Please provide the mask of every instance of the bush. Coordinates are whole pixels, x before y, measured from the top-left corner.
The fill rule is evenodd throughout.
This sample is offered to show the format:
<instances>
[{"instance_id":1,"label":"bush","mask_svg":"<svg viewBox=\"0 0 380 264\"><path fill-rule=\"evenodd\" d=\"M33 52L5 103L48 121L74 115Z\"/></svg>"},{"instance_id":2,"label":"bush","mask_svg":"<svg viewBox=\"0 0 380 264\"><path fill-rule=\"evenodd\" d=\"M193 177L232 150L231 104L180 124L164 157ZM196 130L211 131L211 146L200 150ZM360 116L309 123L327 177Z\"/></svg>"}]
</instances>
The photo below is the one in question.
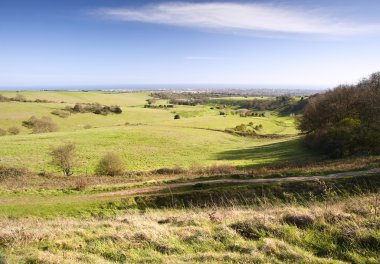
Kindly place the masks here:
<instances>
[{"instance_id":1,"label":"bush","mask_svg":"<svg viewBox=\"0 0 380 264\"><path fill-rule=\"evenodd\" d=\"M75 151L75 145L73 144L67 144L56 148L52 150L51 154L52 160L52 164L61 169L62 172L67 176L69 176L73 174L73 170L75 165L76 158Z\"/></svg>"},{"instance_id":2,"label":"bush","mask_svg":"<svg viewBox=\"0 0 380 264\"><path fill-rule=\"evenodd\" d=\"M58 116L62 118L66 118L70 116L70 112L65 111L61 110L55 110L50 113L57 116Z\"/></svg>"},{"instance_id":3,"label":"bush","mask_svg":"<svg viewBox=\"0 0 380 264\"><path fill-rule=\"evenodd\" d=\"M16 127L11 127L8 129L8 133L12 135L16 135L20 133L20 129Z\"/></svg>"},{"instance_id":4,"label":"bush","mask_svg":"<svg viewBox=\"0 0 380 264\"><path fill-rule=\"evenodd\" d=\"M181 118L179 114L176 114L174 117L174 119L180 119Z\"/></svg>"},{"instance_id":5,"label":"bush","mask_svg":"<svg viewBox=\"0 0 380 264\"><path fill-rule=\"evenodd\" d=\"M28 171L24 168L4 167L6 166L0 165L0 180L5 178L8 177L18 177L26 174L27 172Z\"/></svg>"},{"instance_id":6,"label":"bush","mask_svg":"<svg viewBox=\"0 0 380 264\"><path fill-rule=\"evenodd\" d=\"M122 113L122 109L118 106L111 106L111 107L110 111L117 114L121 114Z\"/></svg>"},{"instance_id":7,"label":"bush","mask_svg":"<svg viewBox=\"0 0 380 264\"><path fill-rule=\"evenodd\" d=\"M96 170L96 174L98 175L102 175L113 176L122 174L124 167L123 161L121 159L116 153L110 152L109 152L102 157L97 166Z\"/></svg>"},{"instance_id":8,"label":"bush","mask_svg":"<svg viewBox=\"0 0 380 264\"><path fill-rule=\"evenodd\" d=\"M54 123L50 117L43 117L39 119L34 116L32 116L29 120L25 121L22 122L23 126L28 127L26 128L32 129L33 133L45 133L58 131L58 126Z\"/></svg>"},{"instance_id":9,"label":"bush","mask_svg":"<svg viewBox=\"0 0 380 264\"><path fill-rule=\"evenodd\" d=\"M20 94L18 94L13 98L12 99L13 101L24 102L25 102L28 100L25 98L26 97Z\"/></svg>"},{"instance_id":10,"label":"bush","mask_svg":"<svg viewBox=\"0 0 380 264\"><path fill-rule=\"evenodd\" d=\"M0 102L7 102L11 100L9 98L4 96L1 94L0 95Z\"/></svg>"},{"instance_id":11,"label":"bush","mask_svg":"<svg viewBox=\"0 0 380 264\"><path fill-rule=\"evenodd\" d=\"M168 175L173 174L173 175L185 173L186 172L182 167L178 166L177 166L173 168L161 168L154 171L153 172L153 173L163 175Z\"/></svg>"},{"instance_id":12,"label":"bush","mask_svg":"<svg viewBox=\"0 0 380 264\"><path fill-rule=\"evenodd\" d=\"M0 136L5 136L7 132L3 129L0 128Z\"/></svg>"},{"instance_id":13,"label":"bush","mask_svg":"<svg viewBox=\"0 0 380 264\"><path fill-rule=\"evenodd\" d=\"M75 190L81 191L86 189L88 185L88 183L86 179L82 178L78 179L75 183Z\"/></svg>"}]
</instances>

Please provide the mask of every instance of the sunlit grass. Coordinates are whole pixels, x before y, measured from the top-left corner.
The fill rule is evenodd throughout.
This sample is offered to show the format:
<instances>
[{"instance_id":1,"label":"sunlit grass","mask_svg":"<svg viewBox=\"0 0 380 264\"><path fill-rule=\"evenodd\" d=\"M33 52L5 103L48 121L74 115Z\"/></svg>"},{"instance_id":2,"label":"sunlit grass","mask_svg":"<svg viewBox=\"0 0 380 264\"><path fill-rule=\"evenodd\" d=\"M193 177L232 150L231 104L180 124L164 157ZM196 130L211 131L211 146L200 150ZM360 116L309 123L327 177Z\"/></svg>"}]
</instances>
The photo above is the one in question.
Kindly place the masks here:
<instances>
[{"instance_id":1,"label":"sunlit grass","mask_svg":"<svg viewBox=\"0 0 380 264\"><path fill-rule=\"evenodd\" d=\"M188 167L195 164L204 165L223 162L238 166L245 166L291 159L306 155L294 140L297 133L293 117L279 117L274 114L266 117L250 117L246 118L231 114L224 116L219 115L219 111L207 105L189 106L178 106L166 109L149 109L143 107L149 97L149 92L135 93L74 92L64 91L44 92L27 91L22 93L28 100L43 99L51 100L58 103L6 102L0 104L0 127L6 130L10 127L15 126L21 129L21 135L0 137L0 164L17 167L24 166L34 171L52 171L56 170L49 164L49 150L61 144L72 142L77 145L79 160L75 173L92 173L95 165L100 157L106 152L115 151L122 156L128 170L147 170L165 167L181 166ZM98 102L106 105L117 104L122 107L123 114L110 114L106 116L89 113L83 114L72 114L67 118L61 118L50 113L54 110L61 110L68 104L72 106L74 102ZM254 138L234 136L223 132L243 123L247 124L251 122L256 126L261 124L263 128L257 132L261 134L291 135L293 137L281 139L272 139ZM22 122L32 117L50 116L59 128L59 132L46 134L31 134L30 130L22 126ZM3 92L4 96L13 97L17 92ZM179 113L182 119L174 120L174 113ZM233 157L227 153L237 153ZM289 144L280 143L289 140Z\"/></svg>"}]
</instances>

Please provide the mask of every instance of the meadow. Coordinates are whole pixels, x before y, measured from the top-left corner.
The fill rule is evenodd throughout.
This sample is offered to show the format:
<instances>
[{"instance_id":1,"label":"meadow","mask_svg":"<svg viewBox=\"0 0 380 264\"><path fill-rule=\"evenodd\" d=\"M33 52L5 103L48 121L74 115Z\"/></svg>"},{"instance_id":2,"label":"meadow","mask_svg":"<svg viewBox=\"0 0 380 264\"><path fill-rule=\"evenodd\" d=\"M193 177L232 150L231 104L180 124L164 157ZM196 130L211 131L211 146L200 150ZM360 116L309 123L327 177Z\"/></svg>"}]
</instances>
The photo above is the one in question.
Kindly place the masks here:
<instances>
[{"instance_id":1,"label":"meadow","mask_svg":"<svg viewBox=\"0 0 380 264\"><path fill-rule=\"evenodd\" d=\"M303 205L292 203L280 206L270 205L255 206L196 209L191 210L181 209L168 209L139 211L129 210L112 217L98 217L79 219L64 217L46 219L42 221L38 218L6 219L0 220L0 259L9 263L182 263L361 263L376 263L380 261L378 253L380 249L380 235L375 226L380 224L376 212L378 198L373 195L362 195L342 201L313 202Z\"/></svg>"},{"instance_id":2,"label":"meadow","mask_svg":"<svg viewBox=\"0 0 380 264\"><path fill-rule=\"evenodd\" d=\"M298 113L290 113L282 109L253 111L249 116L240 114L239 106L232 103L246 100L277 101L277 97L217 97L218 103L211 101L191 105L171 104L170 99L152 98L151 92L57 91L5 91L0 93L7 98L22 98L0 102L0 129L6 132L0 139L0 263L228 263L378 263L380 246L379 218L380 156L361 155L340 159L331 159L305 148L296 125ZM73 175L65 176L52 162L52 150L69 143L75 145L75 163ZM103 156L110 152L117 154L124 166L123 171L115 176L96 174L96 168ZM24 124L33 116L38 118L47 117L59 128L47 133L35 133ZM75 105L80 104L93 106L94 102L104 106L119 105L123 113L74 112ZM19 133L12 134L8 130L13 127L19 128ZM301 97L293 97L292 102L302 101Z\"/></svg>"},{"instance_id":3,"label":"meadow","mask_svg":"<svg viewBox=\"0 0 380 264\"><path fill-rule=\"evenodd\" d=\"M90 92L30 91L32 92L2 92L3 96L11 97L21 94L28 100L43 100L54 101L49 103L21 102L0 102L0 128L5 130L14 126L20 129L20 134L0 137L0 163L7 166L16 166L20 164L35 172L54 172L54 168L50 165L49 151L58 145L70 142L76 144L80 161L76 169L77 174L92 173L95 165L101 156L110 151L115 151L122 157L128 170L140 171L179 166L187 168L196 165L206 165L227 163L243 167L311 156L298 146L296 130L293 117L279 116L274 112L265 117L241 117L235 114L221 116L217 110L208 105L188 106L178 106L168 109L150 109L142 107L150 97L148 92L122 93ZM72 106L77 103L99 103L103 105L119 105L124 111L120 114L98 115L91 113L72 114L64 119L50 113L55 110L61 110L68 105ZM48 116L58 125L59 130L53 133L39 134L32 134L30 130L22 126L23 121L27 120L32 116L40 117ZM251 122L256 125L262 125L262 129L257 133L261 135L279 135L284 137L272 138L257 138L239 137L227 133L223 130ZM174 120L174 114L179 114L182 119Z\"/></svg>"}]
</instances>

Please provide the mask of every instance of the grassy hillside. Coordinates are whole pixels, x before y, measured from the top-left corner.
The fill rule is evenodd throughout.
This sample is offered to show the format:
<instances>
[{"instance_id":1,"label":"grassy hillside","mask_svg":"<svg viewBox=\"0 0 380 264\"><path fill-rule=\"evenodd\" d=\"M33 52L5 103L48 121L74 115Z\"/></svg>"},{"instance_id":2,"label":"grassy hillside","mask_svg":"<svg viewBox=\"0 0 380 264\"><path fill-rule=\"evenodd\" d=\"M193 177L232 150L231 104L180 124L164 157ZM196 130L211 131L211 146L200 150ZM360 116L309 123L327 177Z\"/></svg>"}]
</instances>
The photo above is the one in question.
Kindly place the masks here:
<instances>
[{"instance_id":1,"label":"grassy hillside","mask_svg":"<svg viewBox=\"0 0 380 264\"><path fill-rule=\"evenodd\" d=\"M122 156L128 170L147 170L165 167L201 165L209 165L215 163L227 163L243 167L310 156L298 146L293 117L280 117L274 112L268 113L266 117L241 117L235 114L221 116L218 110L207 105L189 106L176 106L166 109L159 108L151 109L142 107L150 97L148 92L134 93L126 93L47 91L32 91L28 92L2 92L3 96L12 97L20 93L28 100L40 99L54 101L50 103L20 102L0 102L0 128L5 130L16 125L21 131L20 135L0 136L0 164L17 167L24 166L36 172L55 170L50 164L49 152L52 148L64 143L76 143L79 159L76 173L91 173L100 157L109 151L115 151ZM68 106L72 106L76 103L99 103L105 105L120 105L123 111L121 114L98 115L91 113L73 113L66 118L62 118L50 113L55 110L61 110ZM27 120L32 116L48 116L60 127L58 132L42 134L32 134L31 130L22 126L23 121ZM225 133L225 129L231 129L238 125L251 123L263 126L257 133L261 135L274 134L287 137L275 139L265 138L240 137ZM180 114L181 119L174 121L174 114Z\"/></svg>"},{"instance_id":2,"label":"grassy hillside","mask_svg":"<svg viewBox=\"0 0 380 264\"><path fill-rule=\"evenodd\" d=\"M380 184L378 174L353 178L347 177L333 180L284 183L250 184L203 184L163 191L152 191L144 195L113 195L112 191L120 187L109 182L100 189L73 190L69 189L46 190L42 189L21 189L0 193L0 262L11 263L169 263L243 263L378 263L380 246L379 219L379 195L376 191ZM150 185L146 183L139 185L130 185L123 188L142 188Z\"/></svg>"},{"instance_id":3,"label":"grassy hillside","mask_svg":"<svg viewBox=\"0 0 380 264\"><path fill-rule=\"evenodd\" d=\"M324 203L310 203L305 206L290 204L282 206L240 207L197 209L193 210L150 210L143 212L129 211L111 218L91 218L87 219L59 218L42 220L38 218L10 219L0 219L0 260L12 263L150 263L309 263L379 263L380 237L378 226L380 221L372 208L376 208L376 196L364 195L353 199Z\"/></svg>"},{"instance_id":4,"label":"grassy hillside","mask_svg":"<svg viewBox=\"0 0 380 264\"><path fill-rule=\"evenodd\" d=\"M238 105L220 105L204 100L202 104L165 106L169 101L162 97L146 107L149 92L133 93L79 92L56 91L50 92L20 92L28 102L10 101L0 102L0 128L7 132L0 139L0 263L241 263L379 263L380 244L378 196L380 159L377 155L336 160L327 160L302 148L295 124L295 117L279 110L259 111L252 108L250 116L244 117L237 113ZM50 162L52 149L67 143L75 143L77 156L73 177L63 176ZM94 175L94 169L103 155L110 151L118 154L125 165L125 172L115 176ZM97 103L108 106L119 105L123 113L96 114L65 111L64 118L51 113L74 107L78 103ZM59 128L57 132L35 133L21 124L32 116L49 117ZM238 134L235 126L249 127L249 133ZM20 129L20 134L11 135L7 130L14 126ZM221 98L232 102L247 100L247 98ZM7 98L16 96L17 92L3 92ZM259 98L264 102L275 98Z\"/></svg>"}]
</instances>

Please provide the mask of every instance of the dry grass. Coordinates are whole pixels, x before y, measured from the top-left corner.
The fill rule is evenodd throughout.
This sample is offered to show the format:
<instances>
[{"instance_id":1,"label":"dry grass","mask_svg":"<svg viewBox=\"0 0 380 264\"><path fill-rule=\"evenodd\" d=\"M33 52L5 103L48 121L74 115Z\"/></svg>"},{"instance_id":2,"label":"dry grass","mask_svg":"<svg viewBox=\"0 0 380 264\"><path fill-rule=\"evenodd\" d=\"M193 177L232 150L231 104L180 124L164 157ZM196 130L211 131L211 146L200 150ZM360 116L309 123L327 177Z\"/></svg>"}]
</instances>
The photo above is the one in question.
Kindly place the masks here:
<instances>
[{"instance_id":1,"label":"dry grass","mask_svg":"<svg viewBox=\"0 0 380 264\"><path fill-rule=\"evenodd\" d=\"M147 263L290 263L378 263L380 259L377 253L380 248L380 238L379 234L380 218L375 215L375 196L364 196L329 204L312 204L308 207L292 206L257 208L244 208L240 207L185 210L151 210L144 212L127 212L109 219L94 218L86 219L74 219L64 218L47 220L35 218L13 219L0 219L0 248L3 248L3 259L13 263L27 262L32 263ZM306 218L308 224L298 227L291 222L301 220L302 224Z\"/></svg>"},{"instance_id":2,"label":"dry grass","mask_svg":"<svg viewBox=\"0 0 380 264\"><path fill-rule=\"evenodd\" d=\"M172 180L189 180L201 177L228 177L231 175L239 175L243 177L270 177L279 175L286 176L325 174L333 172L370 169L380 166L380 156L369 156L367 157L359 157L341 160L330 160L310 163L296 162L281 163L275 166L264 166L251 170L242 170L228 164L216 164L209 166L194 165L188 169L177 166L170 168L164 168L152 171L145 171L141 172L135 171L131 171L127 172L123 175L111 177L105 176L96 176L88 174L80 175L76 175L73 180L69 181L61 175L52 173L42 172L37 175L24 169L0 166L0 187L13 190L16 189L34 188L53 189L76 189L76 182L86 182L86 187L94 187L135 183L167 181ZM24 172L14 177L12 175L4 176L5 170L21 170Z\"/></svg>"},{"instance_id":3,"label":"dry grass","mask_svg":"<svg viewBox=\"0 0 380 264\"><path fill-rule=\"evenodd\" d=\"M380 156L360 156L358 157L353 157L345 159L341 159L312 162L294 161L277 163L276 165L260 166L254 169L246 172L248 174L254 176L277 174L288 173L286 174L297 173L301 173L306 174L318 172L324 172L335 171L333 172L354 170L367 169L372 168L380 166Z\"/></svg>"}]
</instances>

